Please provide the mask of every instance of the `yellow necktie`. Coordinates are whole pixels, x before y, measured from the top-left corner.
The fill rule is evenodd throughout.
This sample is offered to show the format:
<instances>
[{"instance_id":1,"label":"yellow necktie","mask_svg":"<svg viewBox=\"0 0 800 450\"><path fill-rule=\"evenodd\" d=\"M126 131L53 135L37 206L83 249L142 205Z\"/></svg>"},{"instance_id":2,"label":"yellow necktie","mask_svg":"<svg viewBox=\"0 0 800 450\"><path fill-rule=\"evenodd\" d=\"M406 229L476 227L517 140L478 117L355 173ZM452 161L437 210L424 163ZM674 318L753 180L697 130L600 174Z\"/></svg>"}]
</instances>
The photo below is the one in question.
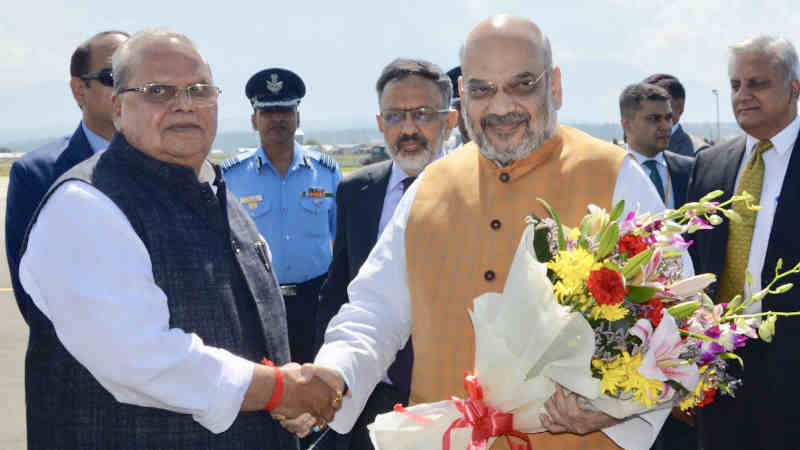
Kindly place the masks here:
<instances>
[{"instance_id":1,"label":"yellow necktie","mask_svg":"<svg viewBox=\"0 0 800 450\"><path fill-rule=\"evenodd\" d=\"M733 210L741 216L741 222L730 222L730 229L726 249L725 263L716 300L720 302L725 302L730 300L735 296L743 293L746 278L745 273L749 257L757 212L749 210L743 202L738 202L733 205ZM752 155L740 177L737 195L745 191L753 195L753 204L761 204L760 200L765 168L762 154L774 147L769 140L763 140L758 142Z\"/></svg>"}]
</instances>

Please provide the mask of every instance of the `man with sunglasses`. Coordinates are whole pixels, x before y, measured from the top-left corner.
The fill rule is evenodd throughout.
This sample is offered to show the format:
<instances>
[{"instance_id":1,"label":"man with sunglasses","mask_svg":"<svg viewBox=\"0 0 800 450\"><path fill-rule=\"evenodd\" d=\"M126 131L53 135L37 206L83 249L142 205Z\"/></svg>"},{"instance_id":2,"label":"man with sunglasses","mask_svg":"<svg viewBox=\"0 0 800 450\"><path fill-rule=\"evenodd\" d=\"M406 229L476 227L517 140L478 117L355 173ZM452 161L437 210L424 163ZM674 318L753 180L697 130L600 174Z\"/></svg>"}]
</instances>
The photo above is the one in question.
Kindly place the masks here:
<instances>
[{"instance_id":1,"label":"man with sunglasses","mask_svg":"<svg viewBox=\"0 0 800 450\"><path fill-rule=\"evenodd\" d=\"M14 293L23 317L29 323L30 298L20 286L17 271L19 263L20 245L30 220L41 199L55 180L74 165L88 158L95 153L106 148L115 130L111 110L111 55L130 35L121 31L105 31L95 35L80 45L72 54L70 66L71 79L70 86L74 98L82 112L82 120L73 134L29 152L13 164L10 170L6 212L6 250Z\"/></svg>"},{"instance_id":2,"label":"man with sunglasses","mask_svg":"<svg viewBox=\"0 0 800 450\"><path fill-rule=\"evenodd\" d=\"M186 35L158 28L137 33L119 47L112 56L115 83L112 98L114 120L118 130L107 149L72 168L47 192L21 245L20 281L35 303L30 317L31 339L37 345L28 350L27 367L30 374L28 395L30 448L158 448L183 449L254 448L297 449L298 441L263 410L291 418L307 411L319 427L332 418L341 401L343 385L333 389L296 364L290 364L284 307L266 243L234 196L227 191L220 169L206 160L216 134L219 90L214 84L209 65Z\"/></svg>"},{"instance_id":3,"label":"man with sunglasses","mask_svg":"<svg viewBox=\"0 0 800 450\"><path fill-rule=\"evenodd\" d=\"M417 176L432 162L442 156L443 143L456 121L455 112L449 108L453 88L448 78L437 65L421 60L397 59L385 67L376 84L380 110L376 117L378 127L383 134L391 160L370 165L346 176L337 190L337 232L333 250L333 260L320 295L320 322L318 330L318 345L322 344L322 337L329 320L347 300L347 286L356 275L392 216L403 194ZM373 450L367 427L378 414L390 411L396 403L408 404L413 360L413 351L409 340L396 357L391 367L371 395L353 430L345 436L330 432L314 448L322 450Z\"/></svg>"},{"instance_id":4,"label":"man with sunglasses","mask_svg":"<svg viewBox=\"0 0 800 450\"><path fill-rule=\"evenodd\" d=\"M454 395L465 398L464 373L474 369L475 342L468 312L474 298L485 293L502 291L528 215L548 216L536 198L544 198L555 208L565 226L578 226L590 203L609 210L618 200L625 200L626 211L656 212L665 208L652 183L635 161L620 148L558 123L556 114L562 103L561 71L553 63L549 40L532 21L508 15L497 15L477 25L468 36L461 52L461 98L465 125L473 141L427 167L403 197L388 225L348 290L349 300L331 320L315 363L335 370L351 391L330 428L343 433L354 425L374 386L411 335L414 349L411 402L436 402ZM528 436L535 449L649 449L669 410L617 420L602 413L582 410L575 395L557 388L539 418L548 432ZM493 448L507 448L506 439L498 439ZM537 333L533 317L531 333Z\"/></svg>"},{"instance_id":5,"label":"man with sunglasses","mask_svg":"<svg viewBox=\"0 0 800 450\"><path fill-rule=\"evenodd\" d=\"M300 123L299 105L306 92L304 81L292 71L280 68L270 68L258 72L249 79L245 87L245 95L253 107L252 126L259 136L260 144L256 151L231 158L223 163L223 173L228 186L247 211L270 246L285 303L292 360L302 363L311 362L315 354L313 343L318 305L319 290L326 276L331 259L331 246L336 230L336 204L334 196L341 177L341 171L333 158L326 154L305 149L295 141L295 133Z\"/></svg>"}]
</instances>

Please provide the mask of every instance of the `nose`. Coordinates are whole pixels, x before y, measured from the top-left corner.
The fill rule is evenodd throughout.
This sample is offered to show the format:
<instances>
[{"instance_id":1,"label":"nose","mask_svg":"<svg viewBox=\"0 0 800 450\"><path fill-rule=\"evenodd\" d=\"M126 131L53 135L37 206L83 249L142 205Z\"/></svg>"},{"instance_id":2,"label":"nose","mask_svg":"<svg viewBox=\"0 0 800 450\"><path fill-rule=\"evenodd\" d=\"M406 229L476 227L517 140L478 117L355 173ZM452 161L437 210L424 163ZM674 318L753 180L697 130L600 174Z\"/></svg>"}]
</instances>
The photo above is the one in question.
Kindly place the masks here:
<instances>
[{"instance_id":1,"label":"nose","mask_svg":"<svg viewBox=\"0 0 800 450\"><path fill-rule=\"evenodd\" d=\"M403 119L399 125L399 128L402 134L407 135L415 134L417 126L413 119L411 112L405 111Z\"/></svg>"},{"instance_id":2,"label":"nose","mask_svg":"<svg viewBox=\"0 0 800 450\"><path fill-rule=\"evenodd\" d=\"M188 89L179 89L173 101L173 107L175 110L186 111L193 111L194 107L192 99Z\"/></svg>"},{"instance_id":3,"label":"nose","mask_svg":"<svg viewBox=\"0 0 800 450\"><path fill-rule=\"evenodd\" d=\"M516 110L516 103L513 97L507 93L502 89L498 89L496 93L489 100L487 113L491 114L495 114L499 116L503 116Z\"/></svg>"}]
</instances>

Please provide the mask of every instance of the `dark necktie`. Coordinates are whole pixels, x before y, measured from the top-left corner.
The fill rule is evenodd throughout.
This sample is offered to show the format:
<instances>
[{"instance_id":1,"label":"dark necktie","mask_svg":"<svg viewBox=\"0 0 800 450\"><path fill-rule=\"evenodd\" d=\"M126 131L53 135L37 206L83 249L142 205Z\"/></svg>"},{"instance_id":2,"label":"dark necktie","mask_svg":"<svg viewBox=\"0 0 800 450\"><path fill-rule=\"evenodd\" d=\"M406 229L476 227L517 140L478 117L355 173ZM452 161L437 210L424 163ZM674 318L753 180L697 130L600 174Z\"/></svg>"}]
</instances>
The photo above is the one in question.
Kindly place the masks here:
<instances>
[{"instance_id":1,"label":"dark necktie","mask_svg":"<svg viewBox=\"0 0 800 450\"><path fill-rule=\"evenodd\" d=\"M403 189L403 193L405 193L410 185L413 183L416 178L417 177L409 176L402 180Z\"/></svg>"},{"instance_id":2,"label":"dark necktie","mask_svg":"<svg viewBox=\"0 0 800 450\"><path fill-rule=\"evenodd\" d=\"M387 372L388 376L395 388L405 393L410 392L412 371L413 367L413 350L411 338L410 337L404 348L397 353L395 360L389 368ZM402 180L403 192L405 193L416 177L409 176Z\"/></svg>"},{"instance_id":3,"label":"dark necktie","mask_svg":"<svg viewBox=\"0 0 800 450\"><path fill-rule=\"evenodd\" d=\"M651 181L653 182L663 202L665 199L665 193L664 188L663 181L659 174L657 167L658 164L656 160L647 160L642 164L648 168Z\"/></svg>"}]
</instances>

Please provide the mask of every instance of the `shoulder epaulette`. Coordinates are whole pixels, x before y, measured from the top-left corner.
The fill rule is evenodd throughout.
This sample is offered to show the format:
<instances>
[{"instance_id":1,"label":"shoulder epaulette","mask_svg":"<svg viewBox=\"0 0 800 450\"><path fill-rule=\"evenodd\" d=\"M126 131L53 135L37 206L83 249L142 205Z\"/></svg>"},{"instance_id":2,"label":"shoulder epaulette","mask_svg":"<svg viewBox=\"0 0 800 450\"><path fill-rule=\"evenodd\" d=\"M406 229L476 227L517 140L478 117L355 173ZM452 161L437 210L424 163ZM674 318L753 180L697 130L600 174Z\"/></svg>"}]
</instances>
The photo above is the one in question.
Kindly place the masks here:
<instances>
[{"instance_id":1,"label":"shoulder epaulette","mask_svg":"<svg viewBox=\"0 0 800 450\"><path fill-rule=\"evenodd\" d=\"M220 163L221 169L224 171L230 170L232 168L237 166L243 162L255 153L255 151L251 151L249 152L243 153L235 155L227 159Z\"/></svg>"},{"instance_id":2,"label":"shoulder epaulette","mask_svg":"<svg viewBox=\"0 0 800 450\"><path fill-rule=\"evenodd\" d=\"M318 162L323 166L334 172L339 171L339 167L337 161L333 157L326 153L314 151L308 151L309 156L314 159Z\"/></svg>"}]
</instances>

